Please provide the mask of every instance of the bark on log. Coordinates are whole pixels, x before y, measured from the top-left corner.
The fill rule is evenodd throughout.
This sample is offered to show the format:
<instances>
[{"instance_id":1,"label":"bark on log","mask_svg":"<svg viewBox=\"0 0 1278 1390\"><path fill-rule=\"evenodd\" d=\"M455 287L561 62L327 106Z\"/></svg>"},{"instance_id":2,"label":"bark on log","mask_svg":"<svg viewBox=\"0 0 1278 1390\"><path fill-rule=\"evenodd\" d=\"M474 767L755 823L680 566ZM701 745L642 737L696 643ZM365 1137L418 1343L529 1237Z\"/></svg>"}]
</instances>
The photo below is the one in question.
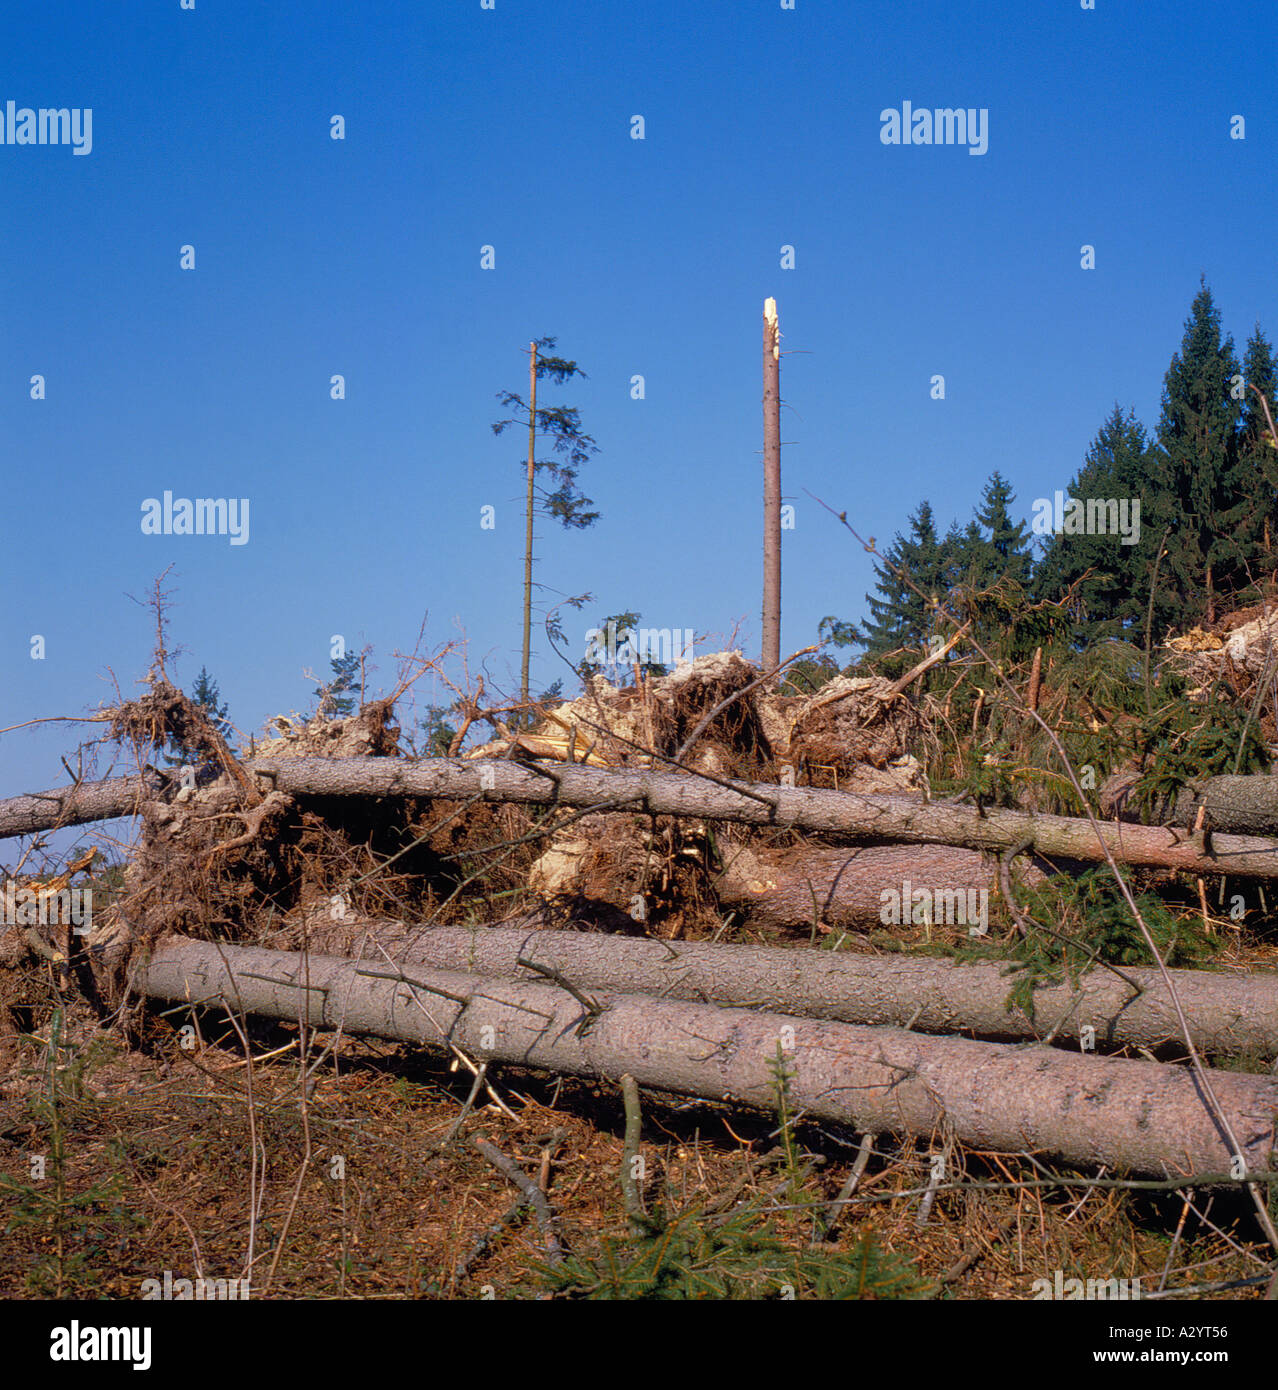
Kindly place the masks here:
<instances>
[{"instance_id":1,"label":"bark on log","mask_svg":"<svg viewBox=\"0 0 1278 1390\"><path fill-rule=\"evenodd\" d=\"M453 1043L473 1056L614 1082L628 1072L643 1086L774 1110L775 1085L770 1067L781 1044L789 1052L793 1105L813 1117L871 1130L933 1136L945 1126L963 1143L983 1150L1032 1151L1065 1163L1190 1178L1225 1174L1234 1158L1185 1068L1031 1047L1015 1047L750 1011L654 1000L651 996L599 991L593 1014L558 984L405 967L411 981L373 977L379 967L352 961L175 939L161 946L135 982L154 999L232 1006L278 1018L295 1019L304 1010L312 1026L398 1038L437 1049ZM1238 1139L1251 1177L1272 1172L1278 1117L1278 1078L1213 1071L1211 1083Z\"/></svg>"},{"instance_id":2,"label":"bark on log","mask_svg":"<svg viewBox=\"0 0 1278 1390\"><path fill-rule=\"evenodd\" d=\"M137 812L142 802L154 794L161 784L161 779L153 773L82 784L0 800L0 838L31 834L43 830L132 815Z\"/></svg>"},{"instance_id":3,"label":"bark on log","mask_svg":"<svg viewBox=\"0 0 1278 1390\"><path fill-rule=\"evenodd\" d=\"M1175 819L1179 824L1193 826L1200 808L1205 808L1207 825L1215 830L1248 835L1272 835L1278 832L1278 775L1222 775L1187 785L1176 799Z\"/></svg>"},{"instance_id":4,"label":"bark on log","mask_svg":"<svg viewBox=\"0 0 1278 1390\"><path fill-rule=\"evenodd\" d=\"M786 928L812 928L814 913L825 926L862 928L924 920L962 925L976 935L985 935L989 924L989 894L998 887L998 869L981 852L956 847L887 845L835 849L806 847L785 852L762 849L724 850L729 866L714 882L719 905L744 911L752 923ZM1040 882L1045 875L1034 869L1032 876Z\"/></svg>"},{"instance_id":5,"label":"bark on log","mask_svg":"<svg viewBox=\"0 0 1278 1390\"><path fill-rule=\"evenodd\" d=\"M259 775L289 794L332 796L417 796L559 805L619 812L679 815L746 824L821 831L878 843L943 843L999 852L1030 839L1035 853L1092 862L1105 859L1097 834L1088 820L891 797L741 782L725 787L693 776L637 770L609 771L559 763L524 765L507 761L434 759L415 761L373 758L316 760L263 758L250 766ZM1118 861L1211 874L1278 877L1278 844L1255 837L1192 834L1182 829L1100 822L1098 831Z\"/></svg>"},{"instance_id":6,"label":"bark on log","mask_svg":"<svg viewBox=\"0 0 1278 1390\"><path fill-rule=\"evenodd\" d=\"M693 776L636 770L610 771L559 763L525 765L493 760L358 758L336 759L260 759L246 766L282 791L301 796L411 796L559 805L613 812L681 815L746 824L821 831L875 843L947 844L998 852L1029 839L1034 853L1092 862L1104 860L1097 833L1087 820L860 794L740 782L725 787ZM1183 829L1100 822L1099 833L1117 860L1130 864L1251 877L1278 877L1278 844L1271 840L1231 834L1194 835ZM0 836L132 813L135 802L114 782L0 800Z\"/></svg>"},{"instance_id":7,"label":"bark on log","mask_svg":"<svg viewBox=\"0 0 1278 1390\"><path fill-rule=\"evenodd\" d=\"M356 950L364 937L363 957L487 975L520 975L519 956L553 968L584 991L610 989L873 1026L906 1026L928 1033L964 1033L994 1041L1025 1041L1053 1034L1059 1044L1078 1044L1084 1028L1092 1029L1098 1047L1143 1046L1151 1049L1184 1042L1170 997L1156 969L1123 968L1144 991L1137 994L1112 972L1098 967L1081 978L1078 993L1068 983L1035 990L1032 1017L1005 1005L1013 983L1006 963L957 964L951 960L894 955L876 956L798 948L668 942L587 932L542 929L534 916L487 927L431 926L347 921L320 927L311 934L312 950L340 955ZM1265 1058L1278 1056L1278 972L1242 975L1171 969L1170 976L1199 1051L1214 1057L1247 1053Z\"/></svg>"}]
</instances>

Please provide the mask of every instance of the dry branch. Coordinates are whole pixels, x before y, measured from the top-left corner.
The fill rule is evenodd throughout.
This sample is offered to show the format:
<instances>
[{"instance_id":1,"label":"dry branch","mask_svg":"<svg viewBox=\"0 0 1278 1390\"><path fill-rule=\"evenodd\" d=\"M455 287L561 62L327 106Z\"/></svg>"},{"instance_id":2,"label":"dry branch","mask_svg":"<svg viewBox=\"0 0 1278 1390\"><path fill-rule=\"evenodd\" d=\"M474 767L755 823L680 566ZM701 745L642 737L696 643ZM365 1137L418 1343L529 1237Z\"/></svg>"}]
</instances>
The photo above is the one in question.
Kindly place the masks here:
<instances>
[{"instance_id":1,"label":"dry branch","mask_svg":"<svg viewBox=\"0 0 1278 1390\"><path fill-rule=\"evenodd\" d=\"M1234 1157L1204 1105L1197 1078L1186 1068L1030 1047L1014 1047L704 1005L658 1001L647 995L601 993L599 1016L590 1019L576 998L554 984L406 967L412 981L367 974L358 962L174 939L162 946L135 981L145 993L160 1000L216 1003L292 1020L304 1011L311 1025L410 1041L436 1049L452 1044L482 1058L614 1082L628 1072L643 1086L768 1109L775 1106L775 1082L769 1066L780 1042L792 1056L791 1101L813 1118L928 1137L945 1130L972 1147L1007 1152L1034 1151L1065 1163L1188 1177L1227 1172ZM1273 1170L1278 1078L1212 1071L1212 1089L1239 1140L1250 1177L1268 1176Z\"/></svg>"}]
</instances>

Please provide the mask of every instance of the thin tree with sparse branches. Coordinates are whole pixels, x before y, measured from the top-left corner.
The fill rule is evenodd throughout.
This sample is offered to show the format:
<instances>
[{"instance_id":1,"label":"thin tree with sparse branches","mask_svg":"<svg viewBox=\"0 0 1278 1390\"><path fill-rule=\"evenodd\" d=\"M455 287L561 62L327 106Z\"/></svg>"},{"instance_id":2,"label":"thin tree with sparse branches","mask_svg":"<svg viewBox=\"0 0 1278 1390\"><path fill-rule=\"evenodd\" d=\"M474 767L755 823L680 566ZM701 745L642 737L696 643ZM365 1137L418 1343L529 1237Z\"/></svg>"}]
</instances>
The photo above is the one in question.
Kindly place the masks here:
<instances>
[{"instance_id":1,"label":"thin tree with sparse branches","mask_svg":"<svg viewBox=\"0 0 1278 1390\"><path fill-rule=\"evenodd\" d=\"M529 344L529 399L508 391L496 393L503 407L517 413L492 425L493 433L500 436L511 425L523 425L529 430L526 462L526 489L522 656L520 699L527 706L530 695L531 619L532 610L534 515L538 511L555 519L566 529L584 529L600 518L591 501L577 487L578 470L598 450L593 438L581 430L577 408L537 406L537 383L545 376L560 384L574 376L586 377L574 361L544 354L557 346L555 337L542 337ZM555 451L564 457L556 459L536 459L537 435L551 439ZM556 485L552 491L538 485L538 473L546 473Z\"/></svg>"}]
</instances>

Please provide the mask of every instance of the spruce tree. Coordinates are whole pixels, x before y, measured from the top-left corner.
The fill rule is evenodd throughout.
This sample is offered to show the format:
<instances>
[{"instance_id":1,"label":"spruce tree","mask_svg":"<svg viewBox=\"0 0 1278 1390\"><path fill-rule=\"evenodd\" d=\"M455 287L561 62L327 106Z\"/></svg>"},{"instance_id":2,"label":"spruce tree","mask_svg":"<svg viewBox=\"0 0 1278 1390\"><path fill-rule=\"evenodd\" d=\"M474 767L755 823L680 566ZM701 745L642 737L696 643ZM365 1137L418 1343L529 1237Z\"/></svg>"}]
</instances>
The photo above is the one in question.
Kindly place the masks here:
<instances>
[{"instance_id":1,"label":"spruce tree","mask_svg":"<svg viewBox=\"0 0 1278 1390\"><path fill-rule=\"evenodd\" d=\"M1216 619L1221 595L1244 588L1248 581L1248 563L1257 557L1257 547L1248 539L1244 522L1249 503L1243 489L1239 463L1241 402L1232 395L1233 380L1240 372L1231 336L1222 337L1220 316L1204 278L1186 323L1180 351L1174 354L1166 374L1158 433L1158 515L1151 519L1167 536L1159 577L1180 616L1180 625Z\"/></svg>"},{"instance_id":2,"label":"spruce tree","mask_svg":"<svg viewBox=\"0 0 1278 1390\"><path fill-rule=\"evenodd\" d=\"M229 738L231 729L227 716L229 707L221 700L218 684L209 674L206 667L202 666L198 676L191 690L191 699L203 709L212 724L224 738Z\"/></svg>"},{"instance_id":3,"label":"spruce tree","mask_svg":"<svg viewBox=\"0 0 1278 1390\"><path fill-rule=\"evenodd\" d=\"M319 688L317 714L324 714L332 718L344 718L356 713L357 696L360 690L360 653L348 649L341 657L333 657L330 662L334 678Z\"/></svg>"},{"instance_id":4,"label":"spruce tree","mask_svg":"<svg viewBox=\"0 0 1278 1390\"><path fill-rule=\"evenodd\" d=\"M526 480L522 651L520 697L525 706L530 702L531 634L534 580L534 518L538 513L552 517L566 529L587 529L600 518L591 501L577 486L578 471L598 449L593 438L582 430L578 409L566 406L546 407L537 404L537 384L546 377L559 385L575 376L586 377L575 361L549 355L557 346L556 337L543 337L530 343L530 379L528 400L509 390L496 393L503 407L517 413L490 426L496 436L515 425L528 430L528 452L520 464ZM539 459L535 457L538 437L550 440L560 459ZM550 492L537 481L542 475L558 485ZM526 710L519 722L528 723L533 716Z\"/></svg>"},{"instance_id":5,"label":"spruce tree","mask_svg":"<svg viewBox=\"0 0 1278 1390\"><path fill-rule=\"evenodd\" d=\"M876 566L876 588L881 597L866 595L871 617L866 626L867 656L879 656L892 651L922 647L934 629L934 616L930 604L905 581L904 576L936 602L944 602L948 589L948 559L946 548L937 536L932 508L925 499L909 518L910 534L908 539L898 533L884 555L884 563Z\"/></svg>"},{"instance_id":6,"label":"spruce tree","mask_svg":"<svg viewBox=\"0 0 1278 1390\"><path fill-rule=\"evenodd\" d=\"M982 503L976 514L975 523L986 534L968 532L967 542L975 561L978 578L985 585L1006 577L1025 587L1029 584L1032 566L1032 555L1027 531L1023 522L1013 522L1008 508L1016 498L1009 483L996 468L982 492Z\"/></svg>"},{"instance_id":7,"label":"spruce tree","mask_svg":"<svg viewBox=\"0 0 1278 1390\"><path fill-rule=\"evenodd\" d=\"M1150 514L1159 510L1154 493L1154 464L1146 432L1131 410L1125 415L1117 402L1086 452L1082 467L1072 480L1063 500L1062 512L1068 514L1071 500L1083 504L1100 499L1126 505L1128 529L1136 541L1128 545L1121 533L1091 534L1066 530L1055 534L1055 498L1050 499L1052 518L1035 518L1035 530L1044 536L1043 549L1034 573L1034 587L1040 598L1057 601L1072 588L1075 604L1074 638L1078 644L1123 636L1142 639L1150 585L1160 532L1150 522Z\"/></svg>"},{"instance_id":8,"label":"spruce tree","mask_svg":"<svg viewBox=\"0 0 1278 1390\"><path fill-rule=\"evenodd\" d=\"M1248 502L1247 537L1256 552L1256 563L1261 574L1271 574L1275 568L1274 548L1278 541L1278 450L1269 441L1269 427L1258 392L1269 403L1271 414L1278 414L1278 380L1272 347L1257 324L1247 344L1243 364L1243 392L1241 402L1241 435L1239 443L1240 487Z\"/></svg>"},{"instance_id":9,"label":"spruce tree","mask_svg":"<svg viewBox=\"0 0 1278 1390\"><path fill-rule=\"evenodd\" d=\"M447 757L457 731L455 726L449 722L449 716L454 713L454 705L443 705L431 704L426 707L425 717L417 721L424 736L425 750L422 756L433 757Z\"/></svg>"},{"instance_id":10,"label":"spruce tree","mask_svg":"<svg viewBox=\"0 0 1278 1390\"><path fill-rule=\"evenodd\" d=\"M942 543L944 549L947 585L951 589L967 584L974 575L982 555L983 541L979 526L973 519L964 528L960 528L957 521L951 522Z\"/></svg>"},{"instance_id":11,"label":"spruce tree","mask_svg":"<svg viewBox=\"0 0 1278 1390\"><path fill-rule=\"evenodd\" d=\"M203 665L190 692L190 700L203 711L209 721L222 737L229 742L232 732L228 717L228 707L221 699L218 685ZM197 749L170 741L163 756L167 766L187 766L197 754ZM197 785L204 785L216 775L216 766L207 760L201 762L195 771Z\"/></svg>"}]
</instances>

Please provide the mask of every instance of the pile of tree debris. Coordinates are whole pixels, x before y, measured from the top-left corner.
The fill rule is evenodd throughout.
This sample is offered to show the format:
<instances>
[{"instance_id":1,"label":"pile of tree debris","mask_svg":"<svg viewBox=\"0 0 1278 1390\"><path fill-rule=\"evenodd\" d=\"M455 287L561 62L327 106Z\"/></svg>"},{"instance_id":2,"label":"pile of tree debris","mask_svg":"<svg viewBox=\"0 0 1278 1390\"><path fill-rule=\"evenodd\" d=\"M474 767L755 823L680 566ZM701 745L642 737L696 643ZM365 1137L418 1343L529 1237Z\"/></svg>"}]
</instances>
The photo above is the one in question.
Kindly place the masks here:
<instances>
[{"instance_id":1,"label":"pile of tree debris","mask_svg":"<svg viewBox=\"0 0 1278 1390\"><path fill-rule=\"evenodd\" d=\"M1213 1176L1271 1171L1278 1118L1278 1079L1158 1063L1155 1052L1278 1055L1278 978L1105 968L1026 977L1018 993L1002 967L969 955L1004 930L1028 937L1022 892L1107 857L1163 869L1278 878L1278 844L1221 830L1222 790L1197 792L1203 812L1182 832L932 800L920 757L933 734L902 681L838 678L811 695L782 695L737 653L716 653L622 691L596 678L582 697L549 710L532 727L497 726L494 740L452 760L403 757L390 698L346 719L283 723L242 762L198 708L164 680L112 714L111 733L145 755L176 743L190 759L186 768L0 802L0 831L11 833L137 812L142 830L119 897L80 942L52 932L41 938L45 956L111 1006L140 995L197 1006L223 1001L257 1013L593 1077L632 1076L650 1087L767 1107L779 1046L794 1068L794 1099L806 1111L874 1132L949 1133L970 1145L1128 1171ZM809 948L894 935L950 948L946 963ZM25 962L23 941L7 928L0 965L13 980ZM1137 1046L1152 1060L1089 1054ZM719 944L729 931L767 945Z\"/></svg>"}]
</instances>

